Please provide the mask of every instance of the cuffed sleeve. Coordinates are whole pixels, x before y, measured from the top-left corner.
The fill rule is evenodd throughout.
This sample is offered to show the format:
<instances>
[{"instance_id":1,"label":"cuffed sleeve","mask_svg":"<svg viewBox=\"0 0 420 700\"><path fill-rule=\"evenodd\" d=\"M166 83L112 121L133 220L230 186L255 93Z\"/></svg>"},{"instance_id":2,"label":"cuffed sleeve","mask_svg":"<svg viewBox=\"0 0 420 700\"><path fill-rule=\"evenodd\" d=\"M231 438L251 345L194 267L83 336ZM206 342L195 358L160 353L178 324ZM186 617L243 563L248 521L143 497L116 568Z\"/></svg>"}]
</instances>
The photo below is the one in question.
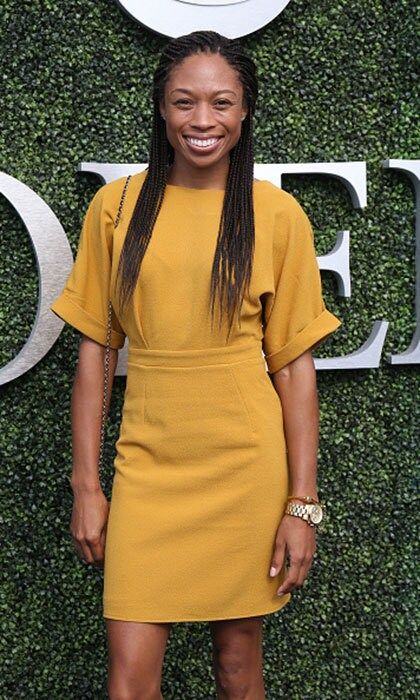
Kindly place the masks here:
<instances>
[{"instance_id":1,"label":"cuffed sleeve","mask_svg":"<svg viewBox=\"0 0 420 700\"><path fill-rule=\"evenodd\" d=\"M110 298L110 289L113 221L103 205L105 184L96 193L90 203L85 215L75 260L64 287L59 295L49 307L56 315L85 335L101 344L106 345L108 306ZM126 335L113 309L111 324L111 333L110 346L115 349L123 348Z\"/></svg>"},{"instance_id":2,"label":"cuffed sleeve","mask_svg":"<svg viewBox=\"0 0 420 700\"><path fill-rule=\"evenodd\" d=\"M282 202L276 214L275 223L276 228L273 249L273 293L268 295L264 309L264 323L263 350L269 373L274 373L295 359L305 351L316 347L332 333L340 327L342 322L326 308L322 293L321 277L315 251L313 230L310 221L298 201L290 193L283 192Z\"/></svg>"}]
</instances>

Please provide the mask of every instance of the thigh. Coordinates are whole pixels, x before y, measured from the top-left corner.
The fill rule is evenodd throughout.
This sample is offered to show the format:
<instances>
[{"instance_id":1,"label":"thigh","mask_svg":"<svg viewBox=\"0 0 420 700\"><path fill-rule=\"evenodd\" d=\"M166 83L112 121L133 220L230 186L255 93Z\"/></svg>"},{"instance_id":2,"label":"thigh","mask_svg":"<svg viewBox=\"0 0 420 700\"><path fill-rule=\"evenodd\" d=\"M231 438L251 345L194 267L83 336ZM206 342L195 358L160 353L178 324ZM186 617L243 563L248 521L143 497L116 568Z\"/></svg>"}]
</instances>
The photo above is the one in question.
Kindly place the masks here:
<instances>
[{"instance_id":1,"label":"thigh","mask_svg":"<svg viewBox=\"0 0 420 700\"><path fill-rule=\"evenodd\" d=\"M110 687L132 691L137 689L137 692L147 691L151 688L160 686L162 667L168 638L172 627L172 623L153 623L124 621L105 618L107 632L108 650L109 682Z\"/></svg>"}]
</instances>

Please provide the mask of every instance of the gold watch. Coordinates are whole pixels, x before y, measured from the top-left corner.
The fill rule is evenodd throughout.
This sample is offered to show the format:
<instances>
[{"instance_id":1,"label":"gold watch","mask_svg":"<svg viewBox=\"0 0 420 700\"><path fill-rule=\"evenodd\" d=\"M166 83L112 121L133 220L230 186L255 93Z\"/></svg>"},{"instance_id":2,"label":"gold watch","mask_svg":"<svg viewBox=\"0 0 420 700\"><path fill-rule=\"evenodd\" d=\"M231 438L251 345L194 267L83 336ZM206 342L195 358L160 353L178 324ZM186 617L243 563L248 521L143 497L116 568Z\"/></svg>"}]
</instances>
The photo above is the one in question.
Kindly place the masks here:
<instances>
[{"instance_id":1,"label":"gold watch","mask_svg":"<svg viewBox=\"0 0 420 700\"><path fill-rule=\"evenodd\" d=\"M310 501L311 502L299 503L295 503L289 500L284 513L289 515L293 515L301 518L307 521L308 524L312 527L320 524L323 518L323 509L324 507L321 503L306 497L300 500Z\"/></svg>"}]
</instances>

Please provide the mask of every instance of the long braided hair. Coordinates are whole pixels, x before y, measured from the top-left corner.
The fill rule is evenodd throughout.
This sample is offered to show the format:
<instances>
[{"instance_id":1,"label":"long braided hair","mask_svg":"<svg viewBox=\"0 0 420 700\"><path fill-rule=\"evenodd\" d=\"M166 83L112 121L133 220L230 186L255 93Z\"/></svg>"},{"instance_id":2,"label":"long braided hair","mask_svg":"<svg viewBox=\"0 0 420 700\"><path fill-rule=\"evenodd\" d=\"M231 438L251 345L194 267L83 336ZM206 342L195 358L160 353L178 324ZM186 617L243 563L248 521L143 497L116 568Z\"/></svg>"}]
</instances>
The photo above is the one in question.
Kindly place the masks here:
<instances>
[{"instance_id":1,"label":"long braided hair","mask_svg":"<svg viewBox=\"0 0 420 700\"><path fill-rule=\"evenodd\" d=\"M120 307L127 303L136 285L140 266L152 234L163 201L169 166L174 162L174 149L167 139L165 122L160 113L159 104L164 98L164 89L172 68L189 56L200 52L219 53L238 72L243 88L243 97L248 110L245 118L241 123L241 135L235 146L231 149L229 167L210 285L212 324L213 324L215 300L218 290L221 307L226 296L229 325L228 335L236 311L240 322L240 308L245 290L248 290L251 278L255 236L253 201L253 170L254 158L252 120L258 93L258 83L255 64L245 53L238 41L227 38L216 32L201 30L175 38L165 45L153 77L153 118L148 169L130 221L119 261L118 272L120 284Z\"/></svg>"}]
</instances>

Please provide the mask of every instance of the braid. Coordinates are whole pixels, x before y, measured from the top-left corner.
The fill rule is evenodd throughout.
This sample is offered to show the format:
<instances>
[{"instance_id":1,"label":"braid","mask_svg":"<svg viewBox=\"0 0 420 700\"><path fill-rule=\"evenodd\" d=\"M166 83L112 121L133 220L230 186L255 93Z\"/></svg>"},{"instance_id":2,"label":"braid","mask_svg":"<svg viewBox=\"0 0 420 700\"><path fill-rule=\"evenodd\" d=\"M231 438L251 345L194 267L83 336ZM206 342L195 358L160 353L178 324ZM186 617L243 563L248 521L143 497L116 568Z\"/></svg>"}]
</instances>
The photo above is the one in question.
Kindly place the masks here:
<instances>
[{"instance_id":1,"label":"braid","mask_svg":"<svg viewBox=\"0 0 420 700\"><path fill-rule=\"evenodd\" d=\"M165 122L160 113L159 105L164 96L164 89L172 68L189 56L200 52L219 53L238 73L242 85L248 112L242 124L240 138L230 153L230 162L210 282L212 325L214 318L215 300L218 292L221 309L225 299L229 325L228 336L236 313L240 325L240 309L245 291L249 290L255 241L255 228L253 202L253 179L254 157L252 122L258 91L258 84L255 64L246 54L238 41L229 39L215 32L202 30L178 37L168 42L163 49L153 79L153 118L149 152L149 166L129 224L118 266L118 277L120 284L120 307L124 306L131 296L137 281L140 267L162 205L168 174L168 167L174 162L174 150L167 138Z\"/></svg>"}]
</instances>

